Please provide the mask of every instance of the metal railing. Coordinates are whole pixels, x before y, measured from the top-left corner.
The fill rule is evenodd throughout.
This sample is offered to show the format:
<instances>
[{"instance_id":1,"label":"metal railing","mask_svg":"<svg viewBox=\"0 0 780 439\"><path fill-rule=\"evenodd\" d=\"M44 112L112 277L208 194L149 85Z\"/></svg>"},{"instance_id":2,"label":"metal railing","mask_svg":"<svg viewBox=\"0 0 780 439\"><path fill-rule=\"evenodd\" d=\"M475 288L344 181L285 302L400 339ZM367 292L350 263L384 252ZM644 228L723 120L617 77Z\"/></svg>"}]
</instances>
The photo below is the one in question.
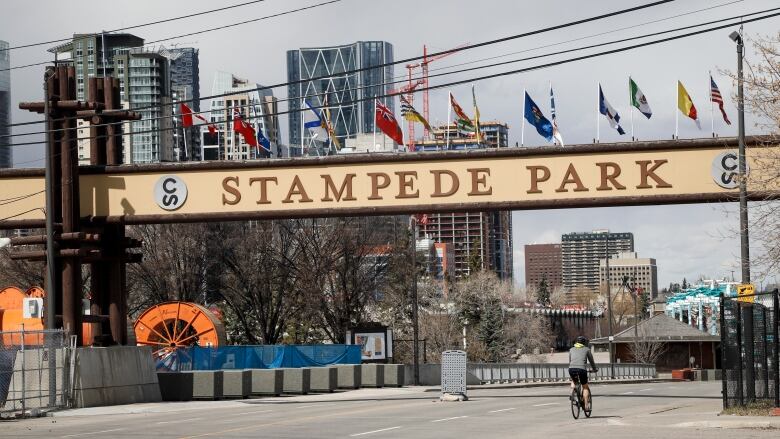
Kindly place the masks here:
<instances>
[{"instance_id":1,"label":"metal railing","mask_svg":"<svg viewBox=\"0 0 780 439\"><path fill-rule=\"evenodd\" d=\"M43 412L67 406L69 402L71 375L71 350L67 334L61 330L43 330L27 331L23 329L19 331L0 331L0 417L14 417L37 416Z\"/></svg>"},{"instance_id":2,"label":"metal railing","mask_svg":"<svg viewBox=\"0 0 780 439\"><path fill-rule=\"evenodd\" d=\"M569 365L560 363L468 363L468 372L476 377L484 384L523 382L561 382L569 380ZM615 379L649 379L656 378L656 366L651 364L615 363ZM590 375L593 381L602 381L611 380L610 364L597 364L598 372Z\"/></svg>"}]
</instances>

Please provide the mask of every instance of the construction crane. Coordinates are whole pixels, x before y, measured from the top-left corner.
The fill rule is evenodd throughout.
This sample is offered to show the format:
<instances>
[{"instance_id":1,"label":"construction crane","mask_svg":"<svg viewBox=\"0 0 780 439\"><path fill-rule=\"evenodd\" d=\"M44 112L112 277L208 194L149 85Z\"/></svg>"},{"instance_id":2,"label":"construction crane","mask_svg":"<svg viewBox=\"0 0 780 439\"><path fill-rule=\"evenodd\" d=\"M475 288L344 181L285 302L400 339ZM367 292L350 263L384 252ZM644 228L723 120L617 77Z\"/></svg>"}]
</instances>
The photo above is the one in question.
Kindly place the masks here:
<instances>
[{"instance_id":1,"label":"construction crane","mask_svg":"<svg viewBox=\"0 0 780 439\"><path fill-rule=\"evenodd\" d=\"M413 93L415 89L419 86L423 85L424 81L421 79L414 82L411 81L411 69L408 74L410 75L408 84L396 89L391 90L390 93L392 95L397 94L401 95L405 95L405 97L410 104L411 105L413 101ZM414 146L414 121L408 121L408 129L407 144L411 152Z\"/></svg>"},{"instance_id":2,"label":"construction crane","mask_svg":"<svg viewBox=\"0 0 780 439\"><path fill-rule=\"evenodd\" d=\"M469 43L465 43L456 47L445 53L441 53L434 56L428 57L426 44L423 48L423 58L421 62L412 64L407 64L409 83L406 87L411 87L411 91L417 86L412 87L412 82L413 70L420 67L422 71L422 79L417 81L423 86L423 114L425 119L430 121L429 106L429 94L428 90L429 84L429 64L432 62L456 53L461 49L469 45ZM413 122L409 122L409 139L414 140L414 133ZM429 133L426 127L424 133L424 137L428 137ZM409 102L412 103L411 92L409 94Z\"/></svg>"}]
</instances>

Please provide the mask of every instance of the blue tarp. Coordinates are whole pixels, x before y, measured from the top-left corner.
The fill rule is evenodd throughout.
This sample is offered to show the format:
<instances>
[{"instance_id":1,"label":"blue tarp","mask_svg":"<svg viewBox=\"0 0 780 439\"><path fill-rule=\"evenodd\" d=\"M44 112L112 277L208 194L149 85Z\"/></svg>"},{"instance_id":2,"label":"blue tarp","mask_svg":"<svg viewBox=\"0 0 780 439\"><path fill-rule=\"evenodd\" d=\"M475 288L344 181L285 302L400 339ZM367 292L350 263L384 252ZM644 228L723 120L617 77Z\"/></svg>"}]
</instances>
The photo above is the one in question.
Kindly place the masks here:
<instances>
[{"instance_id":1,"label":"blue tarp","mask_svg":"<svg viewBox=\"0 0 780 439\"><path fill-rule=\"evenodd\" d=\"M291 368L342 364L360 364L361 360L360 346L356 345L270 345L266 346L230 346L215 348L202 347L196 346L177 349L174 355L158 362L157 366L158 370L193 370L254 369Z\"/></svg>"}]
</instances>

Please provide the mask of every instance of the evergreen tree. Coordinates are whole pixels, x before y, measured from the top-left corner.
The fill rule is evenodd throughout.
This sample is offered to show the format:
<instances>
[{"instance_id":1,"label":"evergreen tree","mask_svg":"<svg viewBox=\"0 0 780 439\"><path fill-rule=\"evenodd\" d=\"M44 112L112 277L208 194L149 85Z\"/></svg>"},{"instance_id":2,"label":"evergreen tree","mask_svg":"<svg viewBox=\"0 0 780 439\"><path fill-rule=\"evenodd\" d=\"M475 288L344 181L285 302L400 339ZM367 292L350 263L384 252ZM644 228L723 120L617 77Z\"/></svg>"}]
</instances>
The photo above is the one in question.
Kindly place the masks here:
<instances>
[{"instance_id":1,"label":"evergreen tree","mask_svg":"<svg viewBox=\"0 0 780 439\"><path fill-rule=\"evenodd\" d=\"M551 295L547 281L546 276L544 276L538 285L536 293L537 301L538 304L544 306L550 306L550 295Z\"/></svg>"},{"instance_id":2,"label":"evergreen tree","mask_svg":"<svg viewBox=\"0 0 780 439\"><path fill-rule=\"evenodd\" d=\"M483 270L483 263L480 250L482 245L480 240L476 239L473 243L469 256L468 261L469 271L469 275L475 274Z\"/></svg>"},{"instance_id":3,"label":"evergreen tree","mask_svg":"<svg viewBox=\"0 0 780 439\"><path fill-rule=\"evenodd\" d=\"M689 286L687 282L686 278L684 278L681 287L684 291L685 290L689 288Z\"/></svg>"},{"instance_id":4,"label":"evergreen tree","mask_svg":"<svg viewBox=\"0 0 780 439\"><path fill-rule=\"evenodd\" d=\"M487 351L488 357L491 362L498 362L503 359L504 343L504 327L503 314L500 300L494 298L482 304L484 307L478 329L478 338L484 345Z\"/></svg>"}]
</instances>

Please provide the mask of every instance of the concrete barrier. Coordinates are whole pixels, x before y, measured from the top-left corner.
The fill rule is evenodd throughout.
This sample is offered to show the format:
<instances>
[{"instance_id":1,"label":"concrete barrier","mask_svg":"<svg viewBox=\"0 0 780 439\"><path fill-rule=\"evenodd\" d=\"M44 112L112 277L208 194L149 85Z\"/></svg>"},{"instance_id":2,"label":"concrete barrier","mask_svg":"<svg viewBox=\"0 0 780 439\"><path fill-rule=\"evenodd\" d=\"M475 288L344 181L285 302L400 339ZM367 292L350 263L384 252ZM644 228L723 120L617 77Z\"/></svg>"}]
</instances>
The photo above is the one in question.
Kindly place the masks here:
<instances>
[{"instance_id":1,"label":"concrete barrier","mask_svg":"<svg viewBox=\"0 0 780 439\"><path fill-rule=\"evenodd\" d=\"M249 396L251 392L251 370L223 370L223 387L222 396L225 398L245 398Z\"/></svg>"},{"instance_id":2,"label":"concrete barrier","mask_svg":"<svg viewBox=\"0 0 780 439\"><path fill-rule=\"evenodd\" d=\"M315 367L311 368L310 381L310 391L315 392L332 392L336 389L338 377L338 372L337 367L327 366L325 367Z\"/></svg>"},{"instance_id":3,"label":"concrete barrier","mask_svg":"<svg viewBox=\"0 0 780 439\"><path fill-rule=\"evenodd\" d=\"M405 382L405 369L404 365L398 364L385 364L384 367L384 386L389 387L402 387Z\"/></svg>"},{"instance_id":4,"label":"concrete barrier","mask_svg":"<svg viewBox=\"0 0 780 439\"><path fill-rule=\"evenodd\" d=\"M157 372L158 381L161 395L163 401L190 401L193 397L193 376L191 373L171 372Z\"/></svg>"},{"instance_id":5,"label":"concrete barrier","mask_svg":"<svg viewBox=\"0 0 780 439\"><path fill-rule=\"evenodd\" d=\"M283 370L283 393L294 394L307 394L310 390L310 380L311 368L284 368Z\"/></svg>"},{"instance_id":6,"label":"concrete barrier","mask_svg":"<svg viewBox=\"0 0 780 439\"><path fill-rule=\"evenodd\" d=\"M336 365L337 373L337 388L354 389L361 387L361 380L362 376L361 365Z\"/></svg>"},{"instance_id":7,"label":"concrete barrier","mask_svg":"<svg viewBox=\"0 0 780 439\"><path fill-rule=\"evenodd\" d=\"M384 386L384 364L361 364L361 387L374 387L378 388Z\"/></svg>"},{"instance_id":8,"label":"concrete barrier","mask_svg":"<svg viewBox=\"0 0 780 439\"><path fill-rule=\"evenodd\" d=\"M283 390L284 377L284 373L282 369L251 369L251 388L250 393L254 395L272 395L277 396L281 394Z\"/></svg>"},{"instance_id":9,"label":"concrete barrier","mask_svg":"<svg viewBox=\"0 0 780 439\"><path fill-rule=\"evenodd\" d=\"M214 400L223 398L224 378L223 371L219 370L220 371L195 371L181 372L183 373L192 374L193 390L193 399L199 399Z\"/></svg>"},{"instance_id":10,"label":"concrete barrier","mask_svg":"<svg viewBox=\"0 0 780 439\"><path fill-rule=\"evenodd\" d=\"M151 349L147 346L113 346L101 348L79 348L75 350L74 391L74 407L87 407L161 401L161 395Z\"/></svg>"}]
</instances>

